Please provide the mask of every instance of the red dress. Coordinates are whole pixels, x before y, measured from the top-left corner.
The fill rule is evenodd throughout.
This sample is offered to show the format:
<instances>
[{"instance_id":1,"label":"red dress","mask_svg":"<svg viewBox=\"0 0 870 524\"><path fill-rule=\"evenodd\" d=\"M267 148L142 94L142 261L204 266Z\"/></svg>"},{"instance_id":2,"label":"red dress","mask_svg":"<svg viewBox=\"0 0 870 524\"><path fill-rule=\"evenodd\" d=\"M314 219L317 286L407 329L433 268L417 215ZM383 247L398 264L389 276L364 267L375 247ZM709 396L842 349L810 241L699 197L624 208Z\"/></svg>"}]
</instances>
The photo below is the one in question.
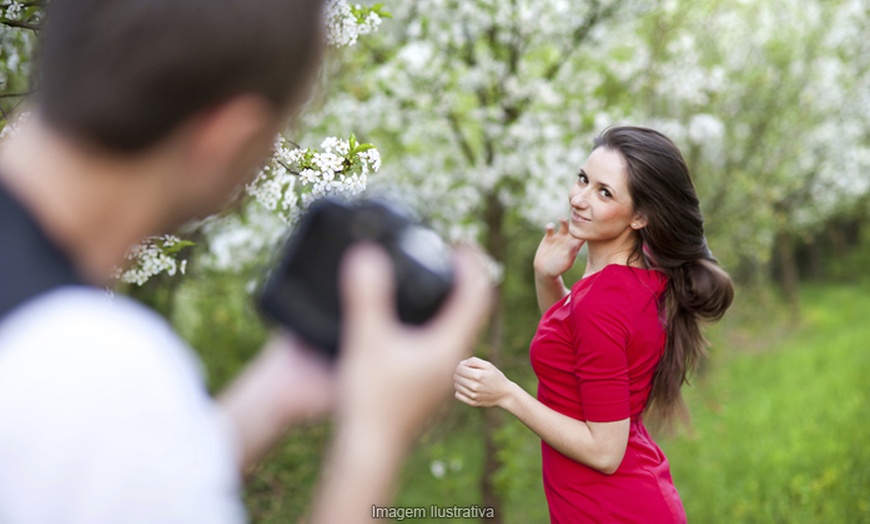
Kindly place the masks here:
<instances>
[{"instance_id":1,"label":"red dress","mask_svg":"<svg viewBox=\"0 0 870 524\"><path fill-rule=\"evenodd\" d=\"M542 442L543 479L552 522L560 524L593 522L683 523L686 519L683 507L672 480L667 460L640 420L651 389L653 374L663 353L666 335L658 304L666 285L666 277L660 272L619 265L608 265L604 269L577 282L567 297L559 301L543 315L530 349L532 366L539 379L538 400L558 412L579 420L595 422L610 422L630 418L630 431L624 459L614 475L606 475L570 459Z\"/></svg>"}]
</instances>

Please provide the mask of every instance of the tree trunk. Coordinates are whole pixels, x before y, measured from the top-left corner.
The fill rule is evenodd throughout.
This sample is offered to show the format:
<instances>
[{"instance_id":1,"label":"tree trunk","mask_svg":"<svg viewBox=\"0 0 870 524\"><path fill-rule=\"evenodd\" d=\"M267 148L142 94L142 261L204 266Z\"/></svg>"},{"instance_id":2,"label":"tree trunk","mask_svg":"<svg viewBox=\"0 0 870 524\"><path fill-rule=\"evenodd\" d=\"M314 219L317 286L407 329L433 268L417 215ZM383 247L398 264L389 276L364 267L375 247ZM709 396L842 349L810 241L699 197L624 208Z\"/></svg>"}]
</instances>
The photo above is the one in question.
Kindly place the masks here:
<instances>
[{"instance_id":1,"label":"tree trunk","mask_svg":"<svg viewBox=\"0 0 870 524\"><path fill-rule=\"evenodd\" d=\"M496 441L496 435L503 424L503 413L496 408L482 410L484 426L484 456L481 486L483 505L493 509L495 518L488 521L499 524L503 522L503 504L501 496L494 483L495 476L501 465L498 455L498 447ZM485 246L490 254L498 263L503 264L506 259L506 241L503 228L505 211L496 194L497 189L493 189L486 197L484 214L487 227ZM487 336L486 353L485 358L500 368L503 343L503 305L501 287L496 290Z\"/></svg>"},{"instance_id":2,"label":"tree trunk","mask_svg":"<svg viewBox=\"0 0 870 524\"><path fill-rule=\"evenodd\" d=\"M775 254L779 271L778 279L792 314L797 319L800 309L799 296L798 292L799 288L799 278L793 236L787 232L780 231L776 234L775 243Z\"/></svg>"},{"instance_id":3,"label":"tree trunk","mask_svg":"<svg viewBox=\"0 0 870 524\"><path fill-rule=\"evenodd\" d=\"M821 281L825 278L826 270L825 266L824 253L817 236L813 236L807 244L807 248L808 264L811 277L814 281Z\"/></svg>"},{"instance_id":4,"label":"tree trunk","mask_svg":"<svg viewBox=\"0 0 870 524\"><path fill-rule=\"evenodd\" d=\"M502 410L496 408L482 409L484 455L481 482L482 501L484 507L493 508L495 518L489 521L501 524L503 520L503 507L501 495L495 485L494 480L501 465L498 455L498 445L496 441L496 435L504 423ZM501 368L501 354L503 334L503 323L501 311L501 293L499 289L496 294L488 332L486 359Z\"/></svg>"}]
</instances>

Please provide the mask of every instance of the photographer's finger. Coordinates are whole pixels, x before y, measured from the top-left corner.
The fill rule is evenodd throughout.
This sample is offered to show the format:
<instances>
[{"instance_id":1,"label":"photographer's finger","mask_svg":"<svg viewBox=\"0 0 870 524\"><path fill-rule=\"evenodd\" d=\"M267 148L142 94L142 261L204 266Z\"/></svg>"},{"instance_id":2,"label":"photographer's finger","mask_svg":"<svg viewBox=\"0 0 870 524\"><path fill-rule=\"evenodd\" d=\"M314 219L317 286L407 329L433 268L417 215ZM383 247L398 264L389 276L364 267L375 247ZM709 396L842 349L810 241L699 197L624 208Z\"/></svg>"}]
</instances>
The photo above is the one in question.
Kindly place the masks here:
<instances>
[{"instance_id":1,"label":"photographer's finger","mask_svg":"<svg viewBox=\"0 0 870 524\"><path fill-rule=\"evenodd\" d=\"M355 333L382 325L394 312L394 279L391 261L382 249L372 244L363 244L350 248L342 261L340 274L342 301L345 318L345 328L348 333Z\"/></svg>"}]
</instances>

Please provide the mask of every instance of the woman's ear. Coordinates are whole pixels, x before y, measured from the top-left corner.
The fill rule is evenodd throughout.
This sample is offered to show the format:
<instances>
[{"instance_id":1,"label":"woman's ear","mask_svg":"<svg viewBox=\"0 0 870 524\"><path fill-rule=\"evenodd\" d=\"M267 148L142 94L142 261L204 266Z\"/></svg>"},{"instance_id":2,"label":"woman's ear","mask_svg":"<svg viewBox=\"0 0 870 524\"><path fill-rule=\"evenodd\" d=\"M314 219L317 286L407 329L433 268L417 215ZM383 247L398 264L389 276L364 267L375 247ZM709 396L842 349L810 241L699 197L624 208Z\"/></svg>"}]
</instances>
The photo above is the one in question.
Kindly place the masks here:
<instances>
[{"instance_id":1,"label":"woman's ear","mask_svg":"<svg viewBox=\"0 0 870 524\"><path fill-rule=\"evenodd\" d=\"M645 217L641 213L636 213L632 220L631 227L635 230L639 230L645 227L648 223Z\"/></svg>"}]
</instances>

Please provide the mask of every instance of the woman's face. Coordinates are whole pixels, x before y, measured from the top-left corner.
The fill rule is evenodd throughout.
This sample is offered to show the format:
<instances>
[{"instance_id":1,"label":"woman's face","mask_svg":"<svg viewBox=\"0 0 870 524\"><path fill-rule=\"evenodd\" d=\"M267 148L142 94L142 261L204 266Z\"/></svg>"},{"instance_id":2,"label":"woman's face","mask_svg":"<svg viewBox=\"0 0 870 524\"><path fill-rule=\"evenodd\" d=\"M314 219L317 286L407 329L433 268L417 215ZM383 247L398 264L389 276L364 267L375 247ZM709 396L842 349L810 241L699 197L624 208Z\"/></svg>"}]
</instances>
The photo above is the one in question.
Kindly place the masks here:
<instances>
[{"instance_id":1,"label":"woman's face","mask_svg":"<svg viewBox=\"0 0 870 524\"><path fill-rule=\"evenodd\" d=\"M572 187L569 194L569 202L572 209L569 222L569 232L574 237L591 243L615 241L620 244L631 236L634 230L646 225L645 220L635 211L627 184L627 169L623 157L616 151L600 147L592 152L580 170L577 181Z\"/></svg>"}]
</instances>

